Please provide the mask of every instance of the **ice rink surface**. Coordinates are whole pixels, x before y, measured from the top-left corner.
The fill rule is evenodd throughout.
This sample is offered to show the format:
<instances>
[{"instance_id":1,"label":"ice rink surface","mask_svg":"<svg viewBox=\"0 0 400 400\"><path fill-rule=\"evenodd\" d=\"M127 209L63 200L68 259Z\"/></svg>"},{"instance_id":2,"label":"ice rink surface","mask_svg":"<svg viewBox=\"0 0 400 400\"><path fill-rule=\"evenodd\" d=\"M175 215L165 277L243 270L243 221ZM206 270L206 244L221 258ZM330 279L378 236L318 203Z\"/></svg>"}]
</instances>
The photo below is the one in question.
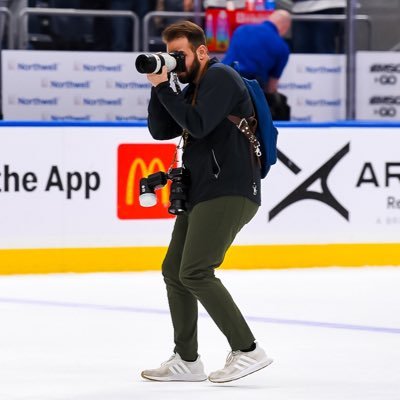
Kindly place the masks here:
<instances>
[{"instance_id":1,"label":"ice rink surface","mask_svg":"<svg viewBox=\"0 0 400 400\"><path fill-rule=\"evenodd\" d=\"M295 270L230 271L218 270L217 274L228 288L247 319L257 339L275 361L272 365L255 374L229 384L195 383L162 383L143 381L140 376L141 369L157 367L171 355L173 349L171 324L167 306L164 283L159 272L107 274L71 274L0 277L0 400L187 400L239 399L264 400L371 400L400 400L400 267L368 267L363 268L332 268ZM208 373L223 366L229 349L226 341L202 308L199 320L199 351Z\"/></svg>"}]
</instances>

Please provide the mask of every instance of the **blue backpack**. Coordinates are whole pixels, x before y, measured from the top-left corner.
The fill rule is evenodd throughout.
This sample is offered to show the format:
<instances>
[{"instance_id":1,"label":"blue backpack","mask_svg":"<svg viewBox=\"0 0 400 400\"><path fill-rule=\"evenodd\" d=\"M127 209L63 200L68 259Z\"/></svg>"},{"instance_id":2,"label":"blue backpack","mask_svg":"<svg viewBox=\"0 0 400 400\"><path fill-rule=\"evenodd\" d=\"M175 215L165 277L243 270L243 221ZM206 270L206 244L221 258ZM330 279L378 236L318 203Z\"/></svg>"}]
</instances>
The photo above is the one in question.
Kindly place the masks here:
<instances>
[{"instance_id":1,"label":"blue backpack","mask_svg":"<svg viewBox=\"0 0 400 400\"><path fill-rule=\"evenodd\" d=\"M275 164L277 160L277 138L278 132L276 128L273 124L271 113L263 91L257 80L253 79L248 79L241 76L242 79L248 91L252 101L255 115L256 123L253 129L251 129L259 143L259 147L257 147L257 143L254 143L252 137L248 137L251 143L255 147L255 152L260 161L261 178L266 178L271 166ZM233 116L227 117L238 126L239 130L243 131L241 128L240 123L243 119ZM232 67L239 73L236 62ZM250 120L249 126L253 125ZM219 64L213 64L216 66Z\"/></svg>"},{"instance_id":2,"label":"blue backpack","mask_svg":"<svg viewBox=\"0 0 400 400\"><path fill-rule=\"evenodd\" d=\"M270 110L263 91L260 86L257 80L252 79L252 80L242 77L243 80L252 100L257 124L255 135L260 143L261 157L261 178L266 178L271 166L275 164L277 160L277 138L278 132L273 123Z\"/></svg>"}]
</instances>

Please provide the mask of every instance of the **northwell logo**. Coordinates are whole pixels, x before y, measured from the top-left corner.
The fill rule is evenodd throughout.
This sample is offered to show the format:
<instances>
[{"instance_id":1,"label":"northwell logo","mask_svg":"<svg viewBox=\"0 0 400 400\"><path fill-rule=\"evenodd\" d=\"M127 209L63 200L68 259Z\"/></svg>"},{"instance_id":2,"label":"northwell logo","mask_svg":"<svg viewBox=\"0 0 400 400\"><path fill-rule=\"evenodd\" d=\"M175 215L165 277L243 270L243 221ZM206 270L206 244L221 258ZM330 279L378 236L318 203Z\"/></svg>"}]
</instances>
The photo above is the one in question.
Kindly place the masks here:
<instances>
[{"instance_id":1,"label":"northwell logo","mask_svg":"<svg viewBox=\"0 0 400 400\"><path fill-rule=\"evenodd\" d=\"M348 221L349 219L349 212L338 202L329 189L327 181L330 173L337 164L350 150L350 143L348 143L319 168L287 196L274 207L269 213L269 221L270 221L286 208L295 203L302 200L316 200L326 204L332 208ZM287 168L295 174L298 174L301 170L298 166L280 151L278 149L278 158ZM318 192L310 189L310 186L316 182L319 181L322 188L322 192Z\"/></svg>"},{"instance_id":2,"label":"northwell logo","mask_svg":"<svg viewBox=\"0 0 400 400\"><path fill-rule=\"evenodd\" d=\"M58 63L45 64L37 63L33 63L27 64L29 63L18 62L14 60L10 60L8 63L8 69L11 70L32 71L45 71L49 72L54 71L58 71Z\"/></svg>"},{"instance_id":3,"label":"northwell logo","mask_svg":"<svg viewBox=\"0 0 400 400\"><path fill-rule=\"evenodd\" d=\"M50 114L46 112L45 112L41 114L42 120L43 121L91 121L91 115L70 115L72 114L66 115L62 115Z\"/></svg>"},{"instance_id":4,"label":"northwell logo","mask_svg":"<svg viewBox=\"0 0 400 400\"><path fill-rule=\"evenodd\" d=\"M168 213L169 199L169 184L165 186L161 189L157 190L157 205L149 208L144 208L139 205L139 185L140 179L158 171L167 171L174 156L176 146L173 144L121 144L118 148L118 197L117 201L118 205L118 218L123 219L158 219L173 218L174 216Z\"/></svg>"},{"instance_id":5,"label":"northwell logo","mask_svg":"<svg viewBox=\"0 0 400 400\"><path fill-rule=\"evenodd\" d=\"M90 64L78 62L74 62L74 70L76 71L97 72L121 72L123 67L122 64L111 65L101 64Z\"/></svg>"},{"instance_id":6,"label":"northwell logo","mask_svg":"<svg viewBox=\"0 0 400 400\"><path fill-rule=\"evenodd\" d=\"M331 66L333 67L325 66L310 66L298 65L296 69L298 73L320 74L339 74L343 71L341 66Z\"/></svg>"},{"instance_id":7,"label":"northwell logo","mask_svg":"<svg viewBox=\"0 0 400 400\"><path fill-rule=\"evenodd\" d=\"M60 100L56 97L52 98L30 98L18 97L11 95L10 95L8 99L8 104L11 105L17 105L15 104L26 106L57 106Z\"/></svg>"},{"instance_id":8,"label":"northwell logo","mask_svg":"<svg viewBox=\"0 0 400 400\"><path fill-rule=\"evenodd\" d=\"M41 80L41 86L44 88L66 89L90 89L91 84L90 81L63 81L49 80L45 78Z\"/></svg>"},{"instance_id":9,"label":"northwell logo","mask_svg":"<svg viewBox=\"0 0 400 400\"><path fill-rule=\"evenodd\" d=\"M341 105L341 99L305 99L303 103L307 106L316 107L314 106L327 107L340 107Z\"/></svg>"},{"instance_id":10,"label":"northwell logo","mask_svg":"<svg viewBox=\"0 0 400 400\"><path fill-rule=\"evenodd\" d=\"M95 106L120 106L124 103L122 98L113 99L97 98L83 98L77 95L74 99L74 105Z\"/></svg>"},{"instance_id":11,"label":"northwell logo","mask_svg":"<svg viewBox=\"0 0 400 400\"><path fill-rule=\"evenodd\" d=\"M291 82L288 82L284 83L279 83L278 87L282 90L304 90L308 91L313 89L312 88L313 83L311 82L303 83Z\"/></svg>"},{"instance_id":12,"label":"northwell logo","mask_svg":"<svg viewBox=\"0 0 400 400\"><path fill-rule=\"evenodd\" d=\"M125 122L123 121L128 121L147 120L143 116L131 114L129 115L123 115L119 114L107 113L106 116L106 120L109 121L118 121Z\"/></svg>"},{"instance_id":13,"label":"northwell logo","mask_svg":"<svg viewBox=\"0 0 400 400\"><path fill-rule=\"evenodd\" d=\"M152 88L150 83L137 82L133 81L127 82L119 81L107 80L106 85L107 89L116 89L129 90L144 89L148 89Z\"/></svg>"}]
</instances>

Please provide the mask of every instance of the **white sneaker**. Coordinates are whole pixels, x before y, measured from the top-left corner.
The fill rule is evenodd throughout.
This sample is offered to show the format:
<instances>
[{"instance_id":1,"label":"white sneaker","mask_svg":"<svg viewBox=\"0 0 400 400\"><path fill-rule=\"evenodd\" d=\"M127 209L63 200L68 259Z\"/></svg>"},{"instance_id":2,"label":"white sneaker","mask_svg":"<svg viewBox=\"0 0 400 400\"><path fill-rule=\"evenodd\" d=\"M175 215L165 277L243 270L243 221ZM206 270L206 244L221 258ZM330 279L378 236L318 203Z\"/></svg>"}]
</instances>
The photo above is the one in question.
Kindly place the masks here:
<instances>
[{"instance_id":1,"label":"white sneaker","mask_svg":"<svg viewBox=\"0 0 400 400\"><path fill-rule=\"evenodd\" d=\"M223 383L239 379L257 371L269 365L274 361L270 358L268 358L264 350L256 343L256 349L250 352L234 351L230 352L227 358L226 363L224 368L220 370L211 373L208 378L211 382L218 383Z\"/></svg>"},{"instance_id":2,"label":"white sneaker","mask_svg":"<svg viewBox=\"0 0 400 400\"><path fill-rule=\"evenodd\" d=\"M145 370L140 374L143 378L156 381L182 381L193 382L204 381L208 378L205 373L203 364L198 356L197 360L193 362L189 362L182 360L179 354L175 353L166 362L162 363L160 368L149 370Z\"/></svg>"}]
</instances>

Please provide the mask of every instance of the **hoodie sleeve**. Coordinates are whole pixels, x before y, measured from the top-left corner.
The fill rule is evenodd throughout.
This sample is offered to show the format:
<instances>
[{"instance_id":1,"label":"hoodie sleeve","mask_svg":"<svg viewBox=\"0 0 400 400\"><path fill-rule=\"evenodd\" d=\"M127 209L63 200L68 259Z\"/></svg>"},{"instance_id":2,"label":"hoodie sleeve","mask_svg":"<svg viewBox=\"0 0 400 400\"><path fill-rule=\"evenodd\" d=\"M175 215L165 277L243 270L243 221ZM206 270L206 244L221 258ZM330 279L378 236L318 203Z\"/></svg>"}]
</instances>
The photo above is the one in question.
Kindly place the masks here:
<instances>
[{"instance_id":1,"label":"hoodie sleeve","mask_svg":"<svg viewBox=\"0 0 400 400\"><path fill-rule=\"evenodd\" d=\"M165 84L160 84L155 88L158 98L173 119L183 128L187 129L194 138L202 138L206 136L229 115L233 107L238 101L238 96L241 96L241 89L231 74L223 68L209 68L200 83L196 103L194 106L186 102L183 96L177 96L169 85Z\"/></svg>"},{"instance_id":2,"label":"hoodie sleeve","mask_svg":"<svg viewBox=\"0 0 400 400\"><path fill-rule=\"evenodd\" d=\"M174 138L180 136L182 132L182 129L176 121L172 117L160 101L157 94L156 88L152 87L150 100L148 108L148 127L151 134L154 139L159 140L166 140ZM161 86L166 86L171 89L168 82L164 82L157 86L158 89L160 85ZM173 92L173 96L177 96L175 92Z\"/></svg>"}]
</instances>

